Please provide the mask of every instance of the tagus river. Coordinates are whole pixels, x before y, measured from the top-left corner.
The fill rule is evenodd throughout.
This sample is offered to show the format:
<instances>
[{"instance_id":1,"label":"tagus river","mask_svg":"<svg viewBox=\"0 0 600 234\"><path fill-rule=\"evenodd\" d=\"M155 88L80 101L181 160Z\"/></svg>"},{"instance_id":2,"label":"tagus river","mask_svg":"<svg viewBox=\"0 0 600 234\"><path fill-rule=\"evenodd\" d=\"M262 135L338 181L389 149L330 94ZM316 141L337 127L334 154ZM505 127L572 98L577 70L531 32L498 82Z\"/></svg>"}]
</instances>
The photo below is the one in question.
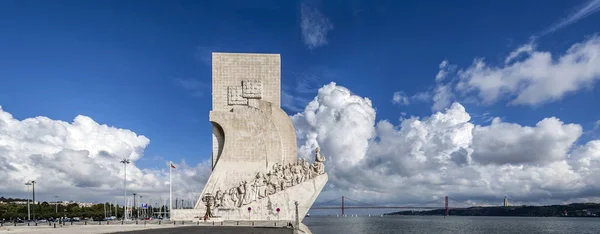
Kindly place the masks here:
<instances>
[{"instance_id":1,"label":"tagus river","mask_svg":"<svg viewBox=\"0 0 600 234\"><path fill-rule=\"evenodd\" d=\"M310 216L304 219L303 223L307 225L314 234L330 234L334 233L353 234L378 233L421 233L425 234L436 233L453 233L451 234L470 233L502 234L509 233L525 233L529 234L544 233L564 233L595 234L600 233L600 218L579 218L557 217L476 217L452 216L445 218L441 216L409 216L353 217Z\"/></svg>"}]
</instances>

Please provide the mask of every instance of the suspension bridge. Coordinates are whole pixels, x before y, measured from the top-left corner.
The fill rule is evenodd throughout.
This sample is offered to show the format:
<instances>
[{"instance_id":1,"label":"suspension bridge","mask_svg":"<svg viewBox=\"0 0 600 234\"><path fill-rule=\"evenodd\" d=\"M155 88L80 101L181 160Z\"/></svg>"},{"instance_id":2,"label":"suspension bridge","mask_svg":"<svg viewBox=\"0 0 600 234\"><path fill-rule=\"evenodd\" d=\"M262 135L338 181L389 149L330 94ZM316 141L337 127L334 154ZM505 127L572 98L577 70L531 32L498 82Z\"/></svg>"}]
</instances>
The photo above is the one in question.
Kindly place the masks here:
<instances>
[{"instance_id":1,"label":"suspension bridge","mask_svg":"<svg viewBox=\"0 0 600 234\"><path fill-rule=\"evenodd\" d=\"M351 209L408 209L423 210L428 209L430 210L445 209L446 216L448 215L448 211L452 209L464 209L475 206L474 205L465 203L451 198L447 196L430 201L419 204L411 205L376 205L362 202L345 196L342 196L329 201L328 201L315 205L310 208L312 210L340 210L343 217L346 210ZM458 205L450 206L450 202ZM348 205L348 201L352 203ZM341 200L341 204L339 203Z\"/></svg>"}]
</instances>

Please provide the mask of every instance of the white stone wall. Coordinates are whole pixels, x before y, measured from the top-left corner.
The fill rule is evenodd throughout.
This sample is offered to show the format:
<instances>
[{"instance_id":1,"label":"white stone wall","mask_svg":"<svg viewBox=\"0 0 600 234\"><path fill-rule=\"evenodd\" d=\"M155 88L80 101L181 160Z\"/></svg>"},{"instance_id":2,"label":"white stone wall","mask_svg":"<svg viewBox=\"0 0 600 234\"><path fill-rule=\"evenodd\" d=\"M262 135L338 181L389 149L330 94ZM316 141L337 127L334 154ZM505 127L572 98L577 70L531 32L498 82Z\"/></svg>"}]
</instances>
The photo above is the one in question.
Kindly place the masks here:
<instances>
[{"instance_id":1,"label":"white stone wall","mask_svg":"<svg viewBox=\"0 0 600 234\"><path fill-rule=\"evenodd\" d=\"M280 72L280 54L262 54L240 53L212 53L212 111L228 111L231 107L228 103L227 87L238 87L242 88L242 81L247 80L261 80L262 95L261 99L272 103L280 108L281 83Z\"/></svg>"}]
</instances>

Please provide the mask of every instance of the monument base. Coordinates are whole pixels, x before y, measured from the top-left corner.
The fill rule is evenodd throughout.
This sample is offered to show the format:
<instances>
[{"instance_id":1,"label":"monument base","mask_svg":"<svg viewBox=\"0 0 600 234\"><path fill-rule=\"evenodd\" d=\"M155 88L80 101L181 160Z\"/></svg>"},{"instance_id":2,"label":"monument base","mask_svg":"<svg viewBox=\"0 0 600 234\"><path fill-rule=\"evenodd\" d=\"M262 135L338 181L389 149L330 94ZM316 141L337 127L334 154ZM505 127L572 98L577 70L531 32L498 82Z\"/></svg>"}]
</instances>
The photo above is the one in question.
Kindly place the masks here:
<instances>
[{"instance_id":1,"label":"monument base","mask_svg":"<svg viewBox=\"0 0 600 234\"><path fill-rule=\"evenodd\" d=\"M213 214L223 220L265 221L288 220L296 220L295 205L296 200L299 204L298 209L299 219L301 223L320 192L327 182L328 178L328 174L321 174L312 179L303 182L297 185L290 187L261 199L242 206L231 209L221 209L217 207L213 209ZM173 209L171 216L171 220L176 221L195 221L203 219L206 209Z\"/></svg>"}]
</instances>

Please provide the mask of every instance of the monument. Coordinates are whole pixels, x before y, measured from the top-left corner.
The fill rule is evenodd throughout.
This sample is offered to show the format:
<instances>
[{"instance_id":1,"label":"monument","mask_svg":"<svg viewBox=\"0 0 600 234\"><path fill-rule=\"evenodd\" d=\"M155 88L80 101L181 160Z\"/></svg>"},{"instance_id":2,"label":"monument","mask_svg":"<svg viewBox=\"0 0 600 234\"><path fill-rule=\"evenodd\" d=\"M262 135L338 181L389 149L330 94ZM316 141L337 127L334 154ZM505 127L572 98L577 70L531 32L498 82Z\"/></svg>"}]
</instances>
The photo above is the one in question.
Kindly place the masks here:
<instances>
[{"instance_id":1,"label":"monument","mask_svg":"<svg viewBox=\"0 0 600 234\"><path fill-rule=\"evenodd\" d=\"M200 195L194 209L172 209L171 220L180 221L204 219L214 219L243 221L247 220L258 221L276 220L293 222L296 218L296 201L298 204L298 217L301 222L326 183L329 178L324 170L325 157L321 155L319 149L315 149L315 159L313 163L298 158L295 131L290 118L280 107L281 86L280 71L280 54L212 53L212 109L209 115L209 119L212 125L212 172Z\"/></svg>"}]
</instances>

